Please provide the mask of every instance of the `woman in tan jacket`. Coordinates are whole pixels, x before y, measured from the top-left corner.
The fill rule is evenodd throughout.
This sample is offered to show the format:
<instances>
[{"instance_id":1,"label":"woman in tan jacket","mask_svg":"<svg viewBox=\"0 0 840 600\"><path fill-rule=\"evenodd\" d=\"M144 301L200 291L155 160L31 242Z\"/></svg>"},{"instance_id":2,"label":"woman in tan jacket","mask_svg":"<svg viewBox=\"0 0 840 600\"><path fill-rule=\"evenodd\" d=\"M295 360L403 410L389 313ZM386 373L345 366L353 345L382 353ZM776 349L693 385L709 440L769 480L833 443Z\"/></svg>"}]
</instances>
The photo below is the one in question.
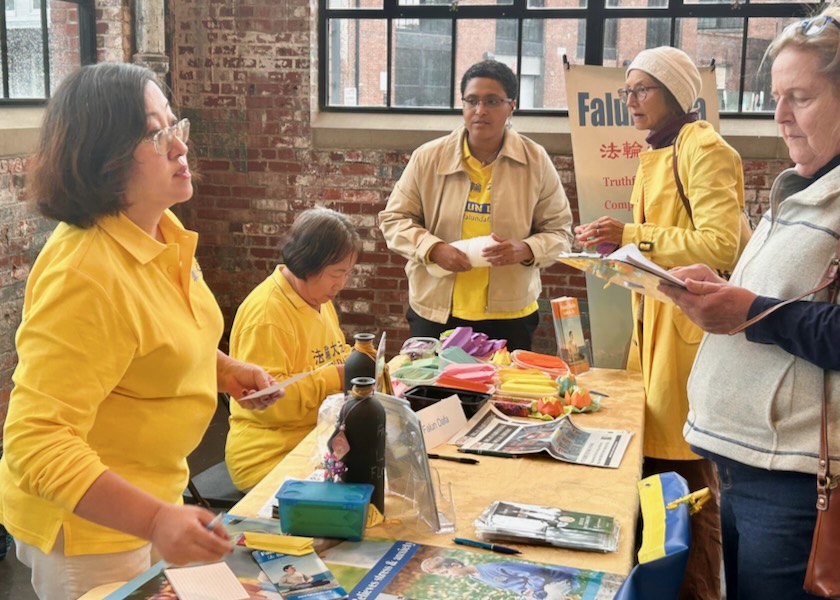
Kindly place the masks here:
<instances>
[{"instance_id":1,"label":"woman in tan jacket","mask_svg":"<svg viewBox=\"0 0 840 600\"><path fill-rule=\"evenodd\" d=\"M571 211L556 169L544 148L510 128L510 118L516 106L517 78L505 64L490 60L475 64L466 71L461 82L464 126L416 149L379 217L379 224L389 248L405 258L409 287L409 306L407 317L412 335L438 337L445 330L465 325L494 339L507 339L509 349L529 349L538 323L537 302L541 289L539 269L553 264L558 254L571 248Z\"/></svg>"}]
</instances>

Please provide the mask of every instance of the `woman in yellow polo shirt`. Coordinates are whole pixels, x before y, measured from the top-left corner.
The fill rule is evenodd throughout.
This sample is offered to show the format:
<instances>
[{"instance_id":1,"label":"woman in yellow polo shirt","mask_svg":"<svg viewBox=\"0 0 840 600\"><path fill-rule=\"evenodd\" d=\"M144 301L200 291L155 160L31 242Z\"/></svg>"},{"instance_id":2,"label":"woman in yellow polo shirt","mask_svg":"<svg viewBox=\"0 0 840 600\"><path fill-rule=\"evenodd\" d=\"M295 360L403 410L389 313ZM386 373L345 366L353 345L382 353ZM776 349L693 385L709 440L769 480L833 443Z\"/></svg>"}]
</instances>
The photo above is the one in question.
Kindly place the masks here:
<instances>
[{"instance_id":1,"label":"woman in yellow polo shirt","mask_svg":"<svg viewBox=\"0 0 840 600\"><path fill-rule=\"evenodd\" d=\"M168 209L191 198L193 189L187 158L188 121L175 116L153 72L134 65L105 63L80 69L64 79L46 109L39 145L27 176L28 190L43 215L60 221L32 268L26 287L22 321L16 336L18 359L4 432L4 453L0 466L0 520L15 538L18 558L32 569L33 587L41 600L71 600L104 583L130 579L151 565L151 549L172 563L218 560L231 549L223 528L206 529L214 514L199 507L179 505L188 477L187 455L198 445L214 413L218 390L234 394L267 387L275 381L261 368L234 360L216 350L223 328L222 315L194 257L198 234L185 229ZM249 406L264 409L277 398L272 396Z\"/></svg>"},{"instance_id":2,"label":"woman in yellow polo shirt","mask_svg":"<svg viewBox=\"0 0 840 600\"><path fill-rule=\"evenodd\" d=\"M248 295L237 311L230 337L230 354L235 358L263 366L275 377L282 380L297 374L318 370L286 388L284 400L265 411L253 412L232 404L229 432L226 445L226 462L234 483L243 490L253 487L301 441L316 425L319 408L326 396L343 391L344 359L350 350L341 331L333 300L344 287L362 249L361 239L348 217L326 208L317 207L303 212L297 216L282 245L281 252L284 264L280 265Z\"/></svg>"}]
</instances>

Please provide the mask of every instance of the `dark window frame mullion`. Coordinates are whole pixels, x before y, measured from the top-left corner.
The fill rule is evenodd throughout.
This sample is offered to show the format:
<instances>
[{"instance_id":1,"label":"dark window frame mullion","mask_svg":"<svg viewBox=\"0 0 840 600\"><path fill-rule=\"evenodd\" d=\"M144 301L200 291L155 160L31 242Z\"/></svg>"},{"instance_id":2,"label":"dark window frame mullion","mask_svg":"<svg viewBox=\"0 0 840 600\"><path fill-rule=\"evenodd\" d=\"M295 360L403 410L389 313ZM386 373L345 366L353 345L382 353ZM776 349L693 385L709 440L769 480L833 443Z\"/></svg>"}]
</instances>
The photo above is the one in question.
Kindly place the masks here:
<instances>
[{"instance_id":1,"label":"dark window frame mullion","mask_svg":"<svg viewBox=\"0 0 840 600\"><path fill-rule=\"evenodd\" d=\"M10 78L9 71L7 21L6 19L5 2L4 9L0 14L0 55L2 66L2 94L1 99L8 99L10 94Z\"/></svg>"},{"instance_id":2,"label":"dark window frame mullion","mask_svg":"<svg viewBox=\"0 0 840 600\"><path fill-rule=\"evenodd\" d=\"M40 18L42 33L42 57L43 63L44 95L45 98L50 98L51 94L50 81L50 68L51 64L50 57L49 34L50 35L47 11L47 0L40 0Z\"/></svg>"}]
</instances>

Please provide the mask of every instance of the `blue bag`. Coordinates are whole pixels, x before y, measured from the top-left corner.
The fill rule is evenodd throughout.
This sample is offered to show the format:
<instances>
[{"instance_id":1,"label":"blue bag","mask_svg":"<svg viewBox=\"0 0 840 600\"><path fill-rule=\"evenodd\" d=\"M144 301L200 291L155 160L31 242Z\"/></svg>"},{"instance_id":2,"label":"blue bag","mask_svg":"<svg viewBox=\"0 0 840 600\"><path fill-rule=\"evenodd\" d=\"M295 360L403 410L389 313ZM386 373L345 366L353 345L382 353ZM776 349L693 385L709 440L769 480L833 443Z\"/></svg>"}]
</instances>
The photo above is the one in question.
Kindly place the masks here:
<instances>
[{"instance_id":1,"label":"blue bag","mask_svg":"<svg viewBox=\"0 0 840 600\"><path fill-rule=\"evenodd\" d=\"M690 542L689 525L690 513L696 511L703 502L704 491L689 495L686 481L678 473L666 472L642 479L638 484L643 524L642 543L638 556L639 562L633 569L617 593L614 600L663 600L676 599L685 573Z\"/></svg>"}]
</instances>

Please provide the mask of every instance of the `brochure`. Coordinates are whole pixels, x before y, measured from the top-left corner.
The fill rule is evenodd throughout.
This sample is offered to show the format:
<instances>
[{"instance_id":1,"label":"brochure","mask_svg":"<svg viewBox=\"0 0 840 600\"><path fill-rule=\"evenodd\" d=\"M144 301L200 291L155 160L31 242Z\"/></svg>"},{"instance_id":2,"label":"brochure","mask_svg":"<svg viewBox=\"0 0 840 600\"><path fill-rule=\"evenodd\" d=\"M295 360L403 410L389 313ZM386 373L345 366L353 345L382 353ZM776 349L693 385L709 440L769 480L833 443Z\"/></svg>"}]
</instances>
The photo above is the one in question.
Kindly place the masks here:
<instances>
[{"instance_id":1,"label":"brochure","mask_svg":"<svg viewBox=\"0 0 840 600\"><path fill-rule=\"evenodd\" d=\"M406 598L413 600L471 600L479 598L492 598L496 600L513 600L522 598L606 600L613 598L623 579L620 575L528 561L508 556L423 545L407 541L399 541L394 543L386 553L349 594L350 600L364 600Z\"/></svg>"},{"instance_id":2,"label":"brochure","mask_svg":"<svg viewBox=\"0 0 840 600\"><path fill-rule=\"evenodd\" d=\"M346 592L320 558L315 552L300 556L295 556L273 552L269 552L257 550L253 552L254 558L260 566L266 576L275 586L285 600L332 600L348 598Z\"/></svg>"},{"instance_id":3,"label":"brochure","mask_svg":"<svg viewBox=\"0 0 840 600\"><path fill-rule=\"evenodd\" d=\"M588 348L588 343L583 334L579 304L577 298L566 296L552 299L550 303L551 307L557 347L557 353L567 364L571 373L577 375L588 372L590 368L590 362Z\"/></svg>"},{"instance_id":4,"label":"brochure","mask_svg":"<svg viewBox=\"0 0 840 600\"><path fill-rule=\"evenodd\" d=\"M490 541L511 541L523 543L535 543L575 549L609 552L614 552L618 546L619 524L613 517L589 513L562 510L558 508L502 501L495 501L474 522L479 538Z\"/></svg>"},{"instance_id":5,"label":"brochure","mask_svg":"<svg viewBox=\"0 0 840 600\"><path fill-rule=\"evenodd\" d=\"M450 443L461 447L462 451L477 454L517 455L544 452L559 460L576 464L614 468L618 468L633 434L630 430L584 429L576 426L569 415L539 424L533 424L511 419L504 415L491 403L486 403L464 428L451 439Z\"/></svg>"},{"instance_id":6,"label":"brochure","mask_svg":"<svg viewBox=\"0 0 840 600\"><path fill-rule=\"evenodd\" d=\"M592 274L609 282L618 284L657 300L670 303L670 299L657 289L661 283L685 288L684 283L672 275L665 269L646 258L635 244L628 244L605 256L595 253L561 253L558 258L560 262Z\"/></svg>"}]
</instances>

